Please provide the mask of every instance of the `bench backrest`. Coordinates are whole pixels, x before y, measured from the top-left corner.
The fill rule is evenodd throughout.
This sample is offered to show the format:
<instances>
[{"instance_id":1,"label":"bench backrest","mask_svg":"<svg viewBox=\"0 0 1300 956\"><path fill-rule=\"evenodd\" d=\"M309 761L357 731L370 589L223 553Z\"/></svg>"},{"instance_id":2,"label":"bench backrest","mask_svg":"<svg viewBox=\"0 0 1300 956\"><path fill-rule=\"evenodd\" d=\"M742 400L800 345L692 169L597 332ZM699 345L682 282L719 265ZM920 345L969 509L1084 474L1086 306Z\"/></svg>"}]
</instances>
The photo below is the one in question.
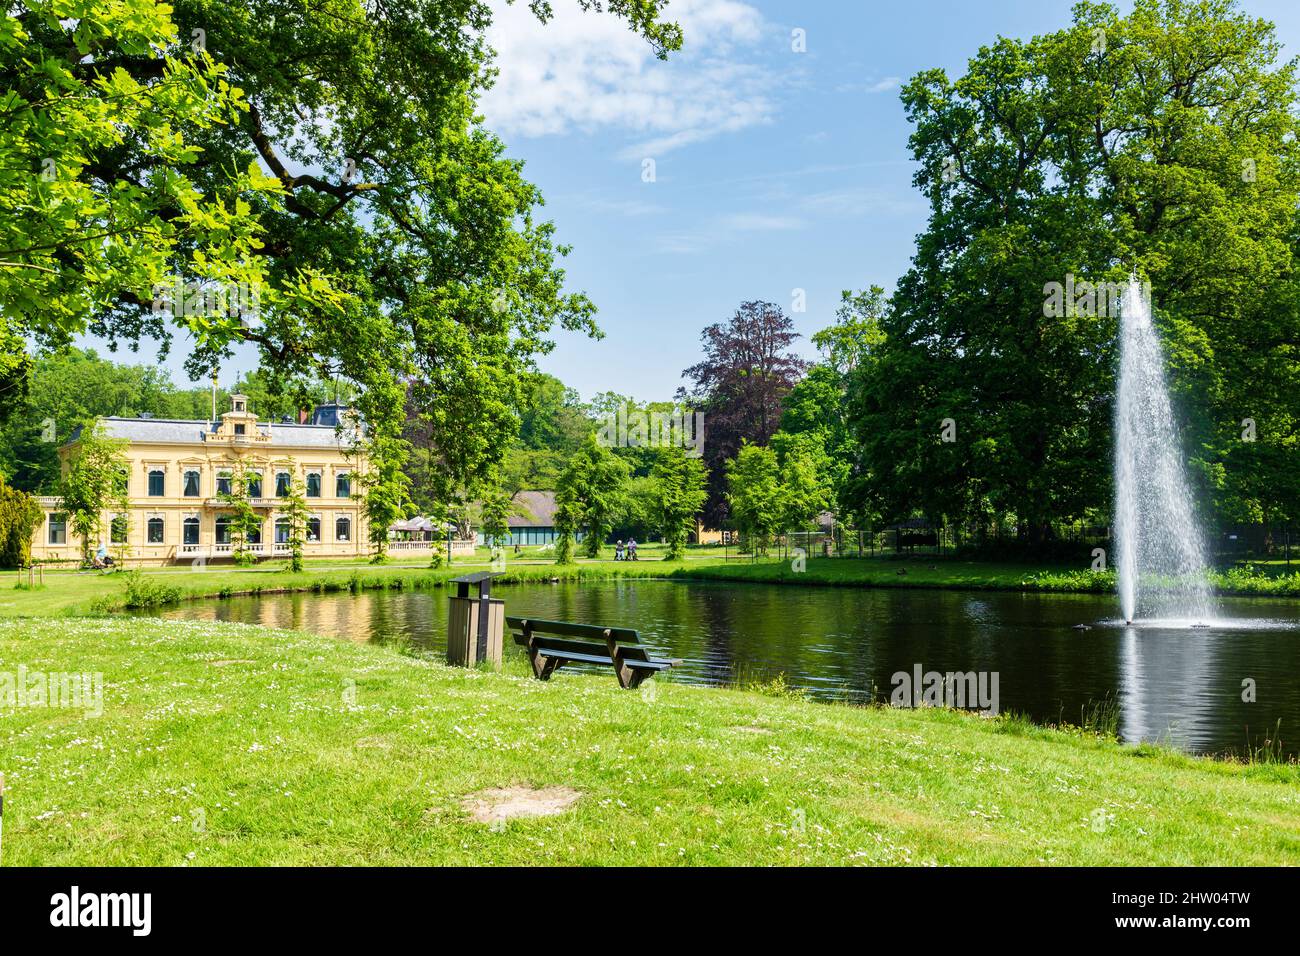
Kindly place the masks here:
<instances>
[{"instance_id":1,"label":"bench backrest","mask_svg":"<svg viewBox=\"0 0 1300 956\"><path fill-rule=\"evenodd\" d=\"M521 632L530 631L537 635L553 635L559 637L575 638L603 645L611 638L617 643L626 644L640 644L638 633L635 629L542 620L518 617L507 617L506 622L510 628Z\"/></svg>"}]
</instances>

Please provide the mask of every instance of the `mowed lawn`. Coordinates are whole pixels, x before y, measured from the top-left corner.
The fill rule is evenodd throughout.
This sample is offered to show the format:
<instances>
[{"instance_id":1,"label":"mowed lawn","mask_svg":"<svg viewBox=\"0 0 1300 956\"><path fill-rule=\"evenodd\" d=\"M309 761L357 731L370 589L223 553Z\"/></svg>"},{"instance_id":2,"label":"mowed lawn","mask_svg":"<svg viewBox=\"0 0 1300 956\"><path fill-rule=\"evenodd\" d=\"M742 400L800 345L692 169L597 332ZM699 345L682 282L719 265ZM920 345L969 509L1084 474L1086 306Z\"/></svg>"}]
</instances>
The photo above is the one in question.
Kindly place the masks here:
<instances>
[{"instance_id":1,"label":"mowed lawn","mask_svg":"<svg viewBox=\"0 0 1300 956\"><path fill-rule=\"evenodd\" d=\"M532 679L513 655L503 674L452 668L385 648L239 625L108 617L0 620L0 672L103 672L104 712L100 717L49 707L0 708L0 769L6 776L3 865L462 864L1292 864L1300 862L1300 773L1294 765L1239 766L962 714L817 704L770 694L690 687L658 680L634 692L620 691L611 673L560 674L547 684ZM570 788L579 798L560 815L479 823L470 818L464 801L483 791L513 786Z\"/></svg>"}]
</instances>

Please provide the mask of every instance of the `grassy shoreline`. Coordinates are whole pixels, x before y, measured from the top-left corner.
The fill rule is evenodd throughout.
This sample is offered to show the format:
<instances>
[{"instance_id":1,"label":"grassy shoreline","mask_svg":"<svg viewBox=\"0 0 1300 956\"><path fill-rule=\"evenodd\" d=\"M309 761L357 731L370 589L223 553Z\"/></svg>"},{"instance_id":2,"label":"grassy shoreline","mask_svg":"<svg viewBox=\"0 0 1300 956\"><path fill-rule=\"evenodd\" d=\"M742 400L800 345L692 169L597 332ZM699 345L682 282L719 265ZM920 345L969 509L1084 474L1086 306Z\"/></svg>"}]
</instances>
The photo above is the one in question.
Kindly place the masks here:
<instances>
[{"instance_id":1,"label":"grassy shoreline","mask_svg":"<svg viewBox=\"0 0 1300 956\"><path fill-rule=\"evenodd\" d=\"M1141 864L1256 865L1300 862L1300 769L1293 765L1246 765L1189 757L1156 746L1126 747L1095 736L940 710L915 711L822 704L756 692L653 682L640 692L622 692L609 674L559 674L548 684L533 680L513 658L501 674L452 668L385 648L243 625L118 617L0 621L0 668L103 673L103 716L43 706L0 711L0 769L7 775L5 865L518 864L653 865ZM511 786L572 788L580 797L560 816L482 824L469 820L463 801L482 791Z\"/></svg>"},{"instance_id":2,"label":"grassy shoreline","mask_svg":"<svg viewBox=\"0 0 1300 956\"><path fill-rule=\"evenodd\" d=\"M499 584L594 581L622 578L649 578L803 586L1023 591L1031 592L1114 594L1114 572L1095 572L1022 563L952 559L808 558L802 571L796 572L789 561L740 562L706 554L683 561L644 560L636 562L584 561L563 567L552 563L511 562L500 577ZM331 593L349 590L409 590L445 586L452 577L489 567L486 562L468 562L449 567L355 564L310 565L298 574L271 565L252 568L163 569L139 572L136 593L129 596L127 582L134 573L48 572L44 588L0 587L0 618L57 614L77 616L211 598L299 592ZM1237 568L1213 575L1214 593L1227 597L1300 597L1300 574Z\"/></svg>"}]
</instances>

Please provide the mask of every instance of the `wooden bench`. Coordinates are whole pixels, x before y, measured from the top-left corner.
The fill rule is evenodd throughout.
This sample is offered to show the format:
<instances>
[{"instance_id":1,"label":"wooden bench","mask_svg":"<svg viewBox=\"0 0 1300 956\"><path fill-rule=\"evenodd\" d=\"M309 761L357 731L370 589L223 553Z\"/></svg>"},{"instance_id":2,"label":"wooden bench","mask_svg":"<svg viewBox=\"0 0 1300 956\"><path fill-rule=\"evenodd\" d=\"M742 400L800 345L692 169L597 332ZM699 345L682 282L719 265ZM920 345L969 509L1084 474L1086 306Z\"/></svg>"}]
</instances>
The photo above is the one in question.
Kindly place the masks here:
<instances>
[{"instance_id":1,"label":"wooden bench","mask_svg":"<svg viewBox=\"0 0 1300 956\"><path fill-rule=\"evenodd\" d=\"M505 619L516 643L526 648L536 677L546 681L555 670L566 663L575 662L613 665L621 687L628 689L636 688L646 678L681 663L680 659L652 659L640 644L638 632L632 629L511 617Z\"/></svg>"}]
</instances>

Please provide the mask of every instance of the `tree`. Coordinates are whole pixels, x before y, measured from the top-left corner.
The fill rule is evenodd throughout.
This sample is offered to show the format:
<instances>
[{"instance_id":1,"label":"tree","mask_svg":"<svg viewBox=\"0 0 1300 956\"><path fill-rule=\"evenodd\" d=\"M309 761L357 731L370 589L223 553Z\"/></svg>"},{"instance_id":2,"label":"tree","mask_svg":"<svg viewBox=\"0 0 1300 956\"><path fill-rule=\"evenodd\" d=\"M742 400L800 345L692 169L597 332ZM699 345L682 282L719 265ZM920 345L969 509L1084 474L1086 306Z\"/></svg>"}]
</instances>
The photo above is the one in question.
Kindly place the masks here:
<instances>
[{"instance_id":1,"label":"tree","mask_svg":"<svg viewBox=\"0 0 1300 956\"><path fill-rule=\"evenodd\" d=\"M745 442L741 447L735 459L727 464L728 502L737 525L749 548L757 553L766 554L774 536L782 529L786 512L777 456L771 448Z\"/></svg>"},{"instance_id":2,"label":"tree","mask_svg":"<svg viewBox=\"0 0 1300 956\"><path fill-rule=\"evenodd\" d=\"M290 547L290 560L287 570L294 572L302 572L304 565L304 550L307 522L311 514L306 499L302 480L297 473L293 458L287 462L290 479L288 493L280 497L279 515L288 525L288 543Z\"/></svg>"},{"instance_id":3,"label":"tree","mask_svg":"<svg viewBox=\"0 0 1300 956\"><path fill-rule=\"evenodd\" d=\"M551 345L555 326L596 335L594 307L584 294L566 291L553 225L535 218L542 196L477 117L476 99L493 80L492 52L485 37L494 15L486 0L396 0L381 7L355 0L286 5L282 0L178 0L173 10L144 0L101 10L102 0L80 0L56 15L39 4L8 20L2 74L8 91L31 85L68 115L46 111L8 128L11 141L35 124L70 142L56 157L60 194L29 183L47 145L14 141L16 196L0 213L20 237L10 251L38 281L10 283L2 309L22 322L0 338L9 345L27 335L57 343L84 327L116 344L153 336L166 350L177 328L196 338L186 368L204 376L246 342L257 346L263 366L281 376L345 381L358 388L372 470L365 498L373 529L408 498L404 403L409 393L422 414L433 487L472 488L496 464L513 436L520 378ZM660 19L662 0L577 0L579 7L624 18L662 57L681 45L681 29ZM196 296L183 293L184 308L154 308L153 286L174 275L183 285L247 287L257 305L253 310L189 309ZM139 225L136 236L114 233L105 264L90 258L102 217ZM29 209L52 210L50 231L73 222L72 235L30 238L21 225ZM545 21L552 5L538 2L529 6ZM199 53L180 49L176 39L187 34ZM60 83L86 95L52 95ZM144 103L132 113L117 101Z\"/></svg>"},{"instance_id":4,"label":"tree","mask_svg":"<svg viewBox=\"0 0 1300 956\"><path fill-rule=\"evenodd\" d=\"M9 486L0 474L0 568L18 568L30 564L32 536L43 520L43 513L37 501L31 496L22 491Z\"/></svg>"},{"instance_id":5,"label":"tree","mask_svg":"<svg viewBox=\"0 0 1300 956\"><path fill-rule=\"evenodd\" d=\"M108 437L101 423L95 422L82 428L68 459L68 465L61 484L60 497L72 531L81 539L83 562L89 565L93 551L103 536L103 514L110 510L124 513L128 511L126 441Z\"/></svg>"},{"instance_id":6,"label":"tree","mask_svg":"<svg viewBox=\"0 0 1300 956\"><path fill-rule=\"evenodd\" d=\"M565 522L570 532L585 529L584 541L588 558L599 557L601 547L611 531L615 517L618 513L628 477L628 466L599 443L593 434L573 457L557 484L557 531L560 527L559 509L563 508Z\"/></svg>"},{"instance_id":7,"label":"tree","mask_svg":"<svg viewBox=\"0 0 1300 956\"><path fill-rule=\"evenodd\" d=\"M241 460L232 470L230 492L217 495L229 509L232 555L236 564L247 565L254 563L255 557L249 548L250 538L260 530L263 518L252 504L249 493L251 472Z\"/></svg>"},{"instance_id":8,"label":"tree","mask_svg":"<svg viewBox=\"0 0 1300 956\"><path fill-rule=\"evenodd\" d=\"M778 432L773 436L772 447L777 456L781 494L781 516L782 530L795 530L808 527L831 503L837 471L833 469L825 448L824 437L816 432L792 434Z\"/></svg>"},{"instance_id":9,"label":"tree","mask_svg":"<svg viewBox=\"0 0 1300 956\"><path fill-rule=\"evenodd\" d=\"M1294 63L1280 63L1271 25L1240 13L1229 0L1193 3L1138 0L1128 17L1103 4L1079 3L1072 27L1026 41L1001 38L970 59L965 75L953 81L941 70L922 71L904 89L902 99L915 128L910 144L919 168L914 181L930 200L931 216L911 268L900 280L871 362L853 372L850 416L863 461L855 493L861 510L898 518L921 514L987 526L1014 525L1025 547L1050 543L1054 524L1108 508L1117 308L1092 285L1124 282L1132 271L1150 279L1175 391L1186 414L1184 442L1204 491L1217 492L1220 513L1287 515L1294 510L1293 478L1269 489L1248 476L1258 462L1295 454L1297 288L1294 262L1297 202L1300 196ZM1244 407L1269 428L1255 444L1239 441ZM1063 309L1052 308L1051 285L1075 288Z\"/></svg>"},{"instance_id":10,"label":"tree","mask_svg":"<svg viewBox=\"0 0 1300 956\"><path fill-rule=\"evenodd\" d=\"M480 526L484 534L492 543L494 547L500 547L510 534L509 518L515 513L511 494L498 485L493 485L483 497L480 509Z\"/></svg>"},{"instance_id":11,"label":"tree","mask_svg":"<svg viewBox=\"0 0 1300 956\"><path fill-rule=\"evenodd\" d=\"M138 313L152 306L152 291L178 269L199 283L259 286L264 274L259 222L249 214L254 203L279 189L252 164L230 154L208 157L205 170L195 170L204 142L221 127L233 130L248 107L242 92L230 84L228 67L180 38L169 7L149 0L69 0L28 0L0 22L0 151L6 158L0 177L0 411L22 397L30 365L24 338L57 349L88 328L101 330L118 306L133 302ZM199 307L182 325L204 339L215 315Z\"/></svg>"},{"instance_id":12,"label":"tree","mask_svg":"<svg viewBox=\"0 0 1300 956\"><path fill-rule=\"evenodd\" d=\"M707 500L707 474L701 459L688 457L681 448L670 448L661 452L652 473L658 508L658 523L667 546L665 560L679 560L684 556L687 539L694 526L696 518Z\"/></svg>"},{"instance_id":13,"label":"tree","mask_svg":"<svg viewBox=\"0 0 1300 956\"><path fill-rule=\"evenodd\" d=\"M714 323L702 332L704 359L682 373L693 382L690 390L681 392L678 399L694 401L704 414L706 425L704 458L710 472L709 498L705 511L705 520L717 527L727 519L726 462L736 456L743 442L765 445L779 426L782 401L808 365L789 349L798 337L791 319L775 304L758 301L745 301L727 323Z\"/></svg>"}]
</instances>

